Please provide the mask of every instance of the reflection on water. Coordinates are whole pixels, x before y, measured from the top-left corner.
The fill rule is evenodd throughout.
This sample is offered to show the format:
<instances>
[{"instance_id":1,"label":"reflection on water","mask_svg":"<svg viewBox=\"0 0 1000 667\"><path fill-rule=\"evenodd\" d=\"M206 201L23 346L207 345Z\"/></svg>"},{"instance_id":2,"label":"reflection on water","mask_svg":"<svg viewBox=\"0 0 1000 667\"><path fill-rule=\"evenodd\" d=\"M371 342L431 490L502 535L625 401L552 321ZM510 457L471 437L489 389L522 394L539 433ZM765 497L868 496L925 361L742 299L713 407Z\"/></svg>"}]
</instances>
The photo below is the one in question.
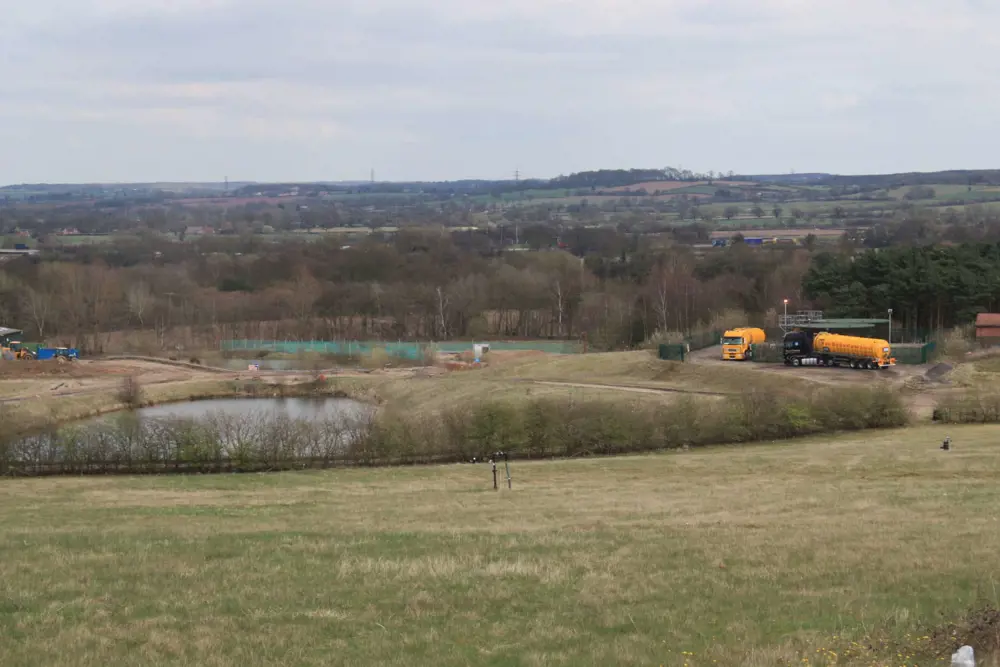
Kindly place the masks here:
<instances>
[{"instance_id":1,"label":"reflection on water","mask_svg":"<svg viewBox=\"0 0 1000 667\"><path fill-rule=\"evenodd\" d=\"M255 360L239 359L214 359L208 364L214 367L222 368L234 371L247 371L250 365L257 365L261 371L310 371L314 369L314 365L309 363L292 359L259 359Z\"/></svg>"},{"instance_id":2,"label":"reflection on water","mask_svg":"<svg viewBox=\"0 0 1000 667\"><path fill-rule=\"evenodd\" d=\"M251 415L255 416L263 414L286 416L290 418L317 421L337 417L358 417L367 414L371 409L369 405L348 399L332 398L237 398L235 399L217 399L153 406L139 409L135 412L139 418L174 418L195 419L219 413L234 416Z\"/></svg>"},{"instance_id":3,"label":"reflection on water","mask_svg":"<svg viewBox=\"0 0 1000 667\"><path fill-rule=\"evenodd\" d=\"M0 447L0 474L22 474L170 472L204 472L230 470L269 470L332 466L351 457L351 446L368 436L374 407L348 399L320 398L263 398L207 400L149 407L133 412L120 412L24 437Z\"/></svg>"}]
</instances>

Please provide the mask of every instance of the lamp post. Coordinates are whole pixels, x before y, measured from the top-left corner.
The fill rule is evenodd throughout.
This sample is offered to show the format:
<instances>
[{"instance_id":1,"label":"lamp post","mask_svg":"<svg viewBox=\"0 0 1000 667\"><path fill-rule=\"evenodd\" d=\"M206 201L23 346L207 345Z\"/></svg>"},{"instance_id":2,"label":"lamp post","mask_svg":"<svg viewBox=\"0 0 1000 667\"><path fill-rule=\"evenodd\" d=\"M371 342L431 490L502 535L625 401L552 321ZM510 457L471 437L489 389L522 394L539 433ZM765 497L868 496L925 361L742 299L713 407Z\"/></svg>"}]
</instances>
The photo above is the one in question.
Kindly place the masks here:
<instances>
[{"instance_id":1,"label":"lamp post","mask_svg":"<svg viewBox=\"0 0 1000 667\"><path fill-rule=\"evenodd\" d=\"M889 339L888 341L891 347L892 341L892 317L893 309L889 307L888 311L889 319Z\"/></svg>"},{"instance_id":2,"label":"lamp post","mask_svg":"<svg viewBox=\"0 0 1000 667\"><path fill-rule=\"evenodd\" d=\"M786 297L783 301L784 314L781 327L784 333L788 330L786 328L787 326L787 308L789 300Z\"/></svg>"}]
</instances>

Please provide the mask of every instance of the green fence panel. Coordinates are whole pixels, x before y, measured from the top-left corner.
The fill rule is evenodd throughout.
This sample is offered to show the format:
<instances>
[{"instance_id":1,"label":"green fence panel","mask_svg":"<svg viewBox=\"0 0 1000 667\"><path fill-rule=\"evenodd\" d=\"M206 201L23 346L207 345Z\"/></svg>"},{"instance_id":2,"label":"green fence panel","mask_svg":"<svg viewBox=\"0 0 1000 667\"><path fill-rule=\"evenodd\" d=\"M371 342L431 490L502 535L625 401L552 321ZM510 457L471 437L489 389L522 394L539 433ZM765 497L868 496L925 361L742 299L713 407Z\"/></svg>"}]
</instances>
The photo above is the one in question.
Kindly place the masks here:
<instances>
[{"instance_id":1,"label":"green fence panel","mask_svg":"<svg viewBox=\"0 0 1000 667\"><path fill-rule=\"evenodd\" d=\"M783 354L783 345L779 343L768 343L751 344L752 358L752 362L763 363L783 363L784 359Z\"/></svg>"},{"instance_id":2,"label":"green fence panel","mask_svg":"<svg viewBox=\"0 0 1000 667\"><path fill-rule=\"evenodd\" d=\"M256 351L285 354L313 353L352 357L369 356L377 349L383 350L391 356L410 359L421 359L430 350L446 353L460 353L473 350L474 343L465 341L437 343L419 342L349 341L285 341L238 339L220 341L220 348L224 351ZM489 349L495 351L540 351L556 354L574 354L582 352L582 344L571 341L488 341Z\"/></svg>"},{"instance_id":3,"label":"green fence panel","mask_svg":"<svg viewBox=\"0 0 1000 667\"><path fill-rule=\"evenodd\" d=\"M659 344L659 358L663 360L680 361L685 361L689 350L688 344Z\"/></svg>"},{"instance_id":4,"label":"green fence panel","mask_svg":"<svg viewBox=\"0 0 1000 667\"><path fill-rule=\"evenodd\" d=\"M929 342L922 344L897 344L892 346L892 355L896 360L898 364L917 365L928 363L932 358L936 349L936 342Z\"/></svg>"}]
</instances>

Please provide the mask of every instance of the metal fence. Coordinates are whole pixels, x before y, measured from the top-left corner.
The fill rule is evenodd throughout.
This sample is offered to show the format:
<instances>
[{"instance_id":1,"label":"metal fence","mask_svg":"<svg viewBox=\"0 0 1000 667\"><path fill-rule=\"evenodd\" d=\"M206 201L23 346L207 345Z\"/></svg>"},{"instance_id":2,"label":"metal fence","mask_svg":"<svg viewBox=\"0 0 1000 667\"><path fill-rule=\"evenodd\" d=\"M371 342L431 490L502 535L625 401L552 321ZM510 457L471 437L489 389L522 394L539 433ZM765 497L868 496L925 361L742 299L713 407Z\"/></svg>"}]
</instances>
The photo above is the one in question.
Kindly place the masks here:
<instances>
[{"instance_id":1,"label":"metal fence","mask_svg":"<svg viewBox=\"0 0 1000 667\"><path fill-rule=\"evenodd\" d=\"M220 349L229 352L239 351L290 354L309 353L351 357L362 357L371 356L375 350L380 350L391 356L415 360L422 359L428 352L459 353L473 350L474 343L469 341L431 343L427 342L347 341L283 341L238 339L220 341ZM570 341L488 341L489 349L493 351L540 351L556 354L574 354L582 352L582 344Z\"/></svg>"},{"instance_id":2,"label":"metal fence","mask_svg":"<svg viewBox=\"0 0 1000 667\"><path fill-rule=\"evenodd\" d=\"M892 345L892 355L896 360L898 364L913 365L926 364L932 359L936 348L936 343L931 342L922 344ZM764 343L752 345L753 356L752 361L762 363L783 363L782 343Z\"/></svg>"},{"instance_id":3,"label":"metal fence","mask_svg":"<svg viewBox=\"0 0 1000 667\"><path fill-rule=\"evenodd\" d=\"M759 363L782 363L784 359L783 354L783 346L781 343L765 342L751 345L752 356L751 361Z\"/></svg>"},{"instance_id":4,"label":"metal fence","mask_svg":"<svg viewBox=\"0 0 1000 667\"><path fill-rule=\"evenodd\" d=\"M690 346L686 343L678 344L659 344L658 357L663 360L680 361L685 361L690 351Z\"/></svg>"},{"instance_id":5,"label":"metal fence","mask_svg":"<svg viewBox=\"0 0 1000 667\"><path fill-rule=\"evenodd\" d=\"M931 341L923 344L896 344L892 346L892 354L896 359L899 364L915 365L926 364L932 359L936 350L936 342Z\"/></svg>"},{"instance_id":6,"label":"metal fence","mask_svg":"<svg viewBox=\"0 0 1000 667\"><path fill-rule=\"evenodd\" d=\"M690 334L684 339L688 345L690 350L694 351L721 344L722 331L708 331L706 332L699 332Z\"/></svg>"}]
</instances>

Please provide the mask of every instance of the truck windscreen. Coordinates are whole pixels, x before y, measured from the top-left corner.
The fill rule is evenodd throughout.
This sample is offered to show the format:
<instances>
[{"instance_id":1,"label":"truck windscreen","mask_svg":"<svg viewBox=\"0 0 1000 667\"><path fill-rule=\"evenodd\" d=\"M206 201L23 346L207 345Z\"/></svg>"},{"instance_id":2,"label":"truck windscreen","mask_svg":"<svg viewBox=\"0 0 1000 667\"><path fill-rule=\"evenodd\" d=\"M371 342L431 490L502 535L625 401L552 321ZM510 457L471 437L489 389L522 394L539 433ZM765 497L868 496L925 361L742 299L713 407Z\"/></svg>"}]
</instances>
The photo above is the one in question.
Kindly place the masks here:
<instances>
[{"instance_id":1,"label":"truck windscreen","mask_svg":"<svg viewBox=\"0 0 1000 667\"><path fill-rule=\"evenodd\" d=\"M742 345L744 340L740 337L723 337L721 341L722 345Z\"/></svg>"}]
</instances>

